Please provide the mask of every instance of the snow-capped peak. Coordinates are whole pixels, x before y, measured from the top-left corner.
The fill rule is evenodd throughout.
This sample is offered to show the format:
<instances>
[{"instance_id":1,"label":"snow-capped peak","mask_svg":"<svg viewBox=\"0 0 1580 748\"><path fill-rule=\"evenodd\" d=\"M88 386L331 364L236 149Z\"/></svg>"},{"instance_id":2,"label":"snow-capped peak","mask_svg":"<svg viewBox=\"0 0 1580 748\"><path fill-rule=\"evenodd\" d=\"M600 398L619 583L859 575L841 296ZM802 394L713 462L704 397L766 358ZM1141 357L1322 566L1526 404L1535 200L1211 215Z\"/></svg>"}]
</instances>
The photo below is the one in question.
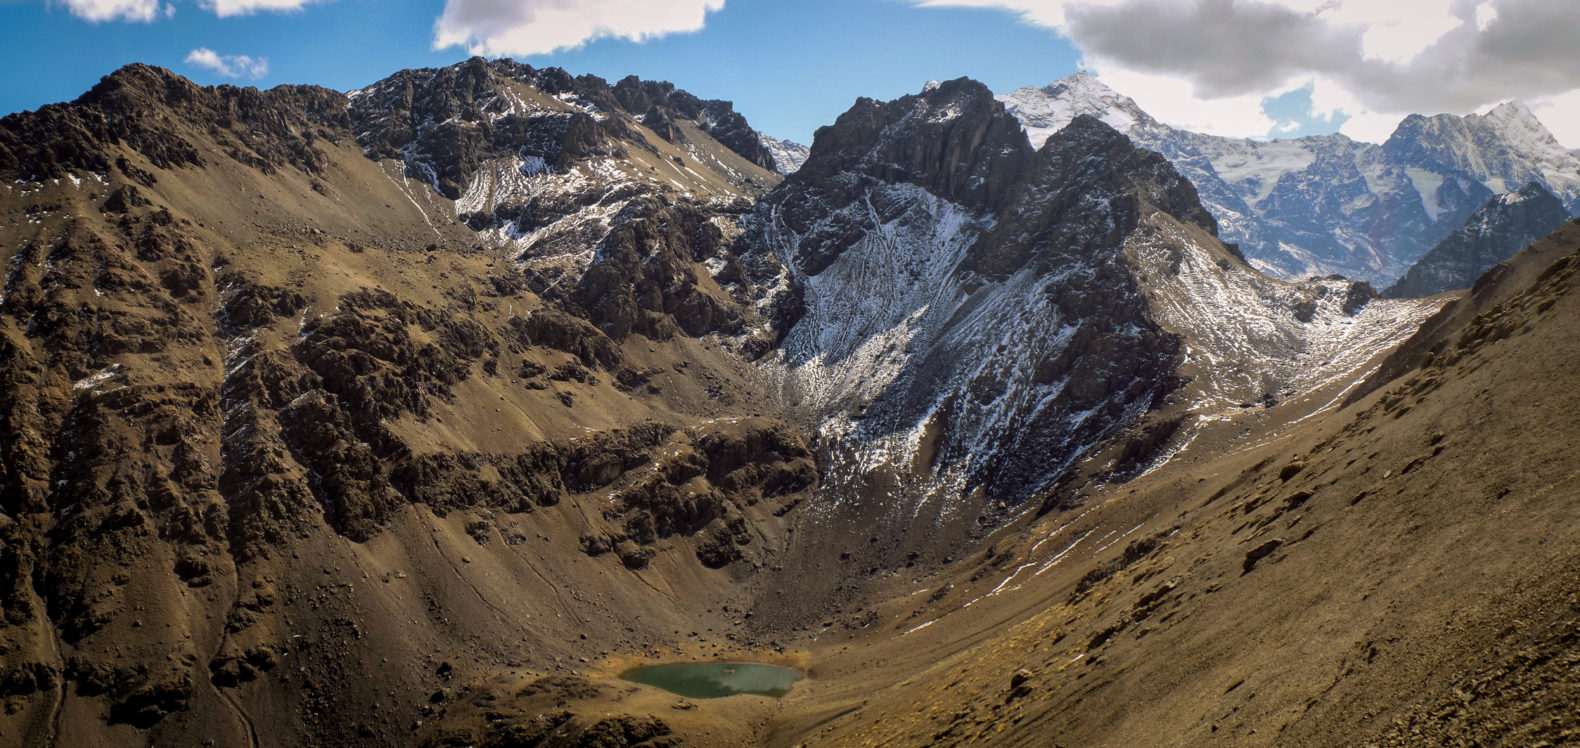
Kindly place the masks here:
<instances>
[{"instance_id":1,"label":"snow-capped peak","mask_svg":"<svg viewBox=\"0 0 1580 748\"><path fill-rule=\"evenodd\" d=\"M1520 99L1510 99L1495 106L1483 116L1494 121L1523 125L1524 126L1534 125L1540 127L1539 121L1526 105Z\"/></svg>"},{"instance_id":2,"label":"snow-capped peak","mask_svg":"<svg viewBox=\"0 0 1580 748\"><path fill-rule=\"evenodd\" d=\"M804 163L809 155L809 147L787 140L780 140L759 131L758 136L760 141L769 152L773 159L777 171L782 174L788 175L798 170Z\"/></svg>"},{"instance_id":3,"label":"snow-capped peak","mask_svg":"<svg viewBox=\"0 0 1580 748\"><path fill-rule=\"evenodd\" d=\"M1429 152L1440 162L1474 175L1496 193L1509 192L1530 181L1541 181L1571 208L1580 207L1580 162L1573 153L1562 146L1542 122L1520 100L1509 100L1480 115L1474 114L1461 118L1446 114L1428 118L1413 117L1406 120L1394 137L1415 141L1414 146Z\"/></svg>"},{"instance_id":4,"label":"snow-capped peak","mask_svg":"<svg viewBox=\"0 0 1580 748\"><path fill-rule=\"evenodd\" d=\"M1514 99L1499 104L1480 118L1489 125L1514 147L1536 154L1561 157L1566 151L1546 127L1522 101Z\"/></svg>"},{"instance_id":5,"label":"snow-capped peak","mask_svg":"<svg viewBox=\"0 0 1580 748\"><path fill-rule=\"evenodd\" d=\"M1033 146L1040 148L1050 136L1070 123L1075 117L1085 114L1094 116L1121 132L1129 133L1138 125L1149 124L1153 121L1133 100L1115 91L1087 72L1083 71L1041 87L1025 87L997 97L1011 114L1021 121Z\"/></svg>"}]
</instances>

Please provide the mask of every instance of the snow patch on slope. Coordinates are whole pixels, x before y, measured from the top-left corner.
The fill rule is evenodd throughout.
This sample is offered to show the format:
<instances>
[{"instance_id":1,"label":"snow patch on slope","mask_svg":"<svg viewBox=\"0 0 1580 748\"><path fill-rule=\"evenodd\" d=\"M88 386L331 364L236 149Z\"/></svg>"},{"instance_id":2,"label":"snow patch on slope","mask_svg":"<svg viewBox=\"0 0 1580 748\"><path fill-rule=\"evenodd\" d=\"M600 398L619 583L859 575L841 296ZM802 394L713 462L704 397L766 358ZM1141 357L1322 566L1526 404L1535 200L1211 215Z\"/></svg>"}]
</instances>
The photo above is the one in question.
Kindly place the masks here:
<instances>
[{"instance_id":1,"label":"snow patch on slope","mask_svg":"<svg viewBox=\"0 0 1580 748\"><path fill-rule=\"evenodd\" d=\"M1215 256L1204 244L1201 237L1170 220L1148 222L1128 240L1127 251L1153 280L1145 284L1152 309L1159 323L1187 340L1185 368L1195 372L1192 409L1207 416L1230 412L1269 395L1280 400L1297 397L1358 374L1379 353L1400 343L1441 307L1441 300L1372 300L1357 308L1345 309L1353 285L1349 281L1324 279L1292 284L1248 272Z\"/></svg>"}]
</instances>

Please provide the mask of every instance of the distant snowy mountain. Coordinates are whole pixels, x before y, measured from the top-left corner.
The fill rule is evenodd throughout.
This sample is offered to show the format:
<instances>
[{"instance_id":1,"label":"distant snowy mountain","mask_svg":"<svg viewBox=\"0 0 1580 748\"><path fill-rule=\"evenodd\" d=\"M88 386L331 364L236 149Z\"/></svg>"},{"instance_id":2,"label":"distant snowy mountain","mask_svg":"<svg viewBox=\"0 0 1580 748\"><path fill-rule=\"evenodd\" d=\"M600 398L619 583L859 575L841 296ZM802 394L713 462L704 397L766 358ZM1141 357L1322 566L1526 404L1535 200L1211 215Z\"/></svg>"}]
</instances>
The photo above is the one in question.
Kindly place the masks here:
<instances>
[{"instance_id":1,"label":"distant snowy mountain","mask_svg":"<svg viewBox=\"0 0 1580 748\"><path fill-rule=\"evenodd\" d=\"M1118 93L1087 73L1081 72L1041 88L1027 87L997 97L1022 124L1034 148L1040 148L1050 136L1067 125L1076 117L1084 114L1094 116L1115 129L1128 134L1135 130L1151 132L1166 128L1139 108L1133 100Z\"/></svg>"},{"instance_id":2,"label":"distant snowy mountain","mask_svg":"<svg viewBox=\"0 0 1580 748\"><path fill-rule=\"evenodd\" d=\"M1479 276L1493 266L1508 259L1527 246L1547 236L1564 224L1569 219L1560 200L1538 183L1532 182L1519 191L1498 196L1473 215L1462 227L1451 234L1420 259L1395 285L1383 292L1386 297L1424 297L1452 290L1471 287Z\"/></svg>"},{"instance_id":3,"label":"distant snowy mountain","mask_svg":"<svg viewBox=\"0 0 1580 748\"><path fill-rule=\"evenodd\" d=\"M772 156L776 169L779 173L787 175L797 171L806 160L809 154L809 147L790 141L777 139L764 133L759 132L758 137L763 146Z\"/></svg>"},{"instance_id":4,"label":"distant snowy mountain","mask_svg":"<svg viewBox=\"0 0 1580 748\"><path fill-rule=\"evenodd\" d=\"M1130 136L1139 145L1162 154L1196 185L1203 203L1217 218L1224 240L1236 244L1255 267L1283 277L1342 275L1380 285L1390 282L1491 198L1535 180L1559 196L1571 211L1580 208L1580 159L1563 149L1521 103L1509 102L1486 115L1410 117L1384 145L1361 143L1338 134L1265 142L1217 137L1174 128L1151 117L1130 100L1083 72L1041 88L1026 87L998 97L1022 123L1035 147L1079 114L1091 114Z\"/></svg>"},{"instance_id":5,"label":"distant snowy mountain","mask_svg":"<svg viewBox=\"0 0 1580 748\"><path fill-rule=\"evenodd\" d=\"M1571 213L1580 207L1580 158L1562 146L1522 102L1511 100L1496 107L1484 115L1457 116L1444 114L1431 117L1412 115L1403 121L1383 147L1401 160L1424 165L1433 165L1470 174L1498 194L1513 192L1532 182L1539 183L1562 201Z\"/></svg>"}]
</instances>

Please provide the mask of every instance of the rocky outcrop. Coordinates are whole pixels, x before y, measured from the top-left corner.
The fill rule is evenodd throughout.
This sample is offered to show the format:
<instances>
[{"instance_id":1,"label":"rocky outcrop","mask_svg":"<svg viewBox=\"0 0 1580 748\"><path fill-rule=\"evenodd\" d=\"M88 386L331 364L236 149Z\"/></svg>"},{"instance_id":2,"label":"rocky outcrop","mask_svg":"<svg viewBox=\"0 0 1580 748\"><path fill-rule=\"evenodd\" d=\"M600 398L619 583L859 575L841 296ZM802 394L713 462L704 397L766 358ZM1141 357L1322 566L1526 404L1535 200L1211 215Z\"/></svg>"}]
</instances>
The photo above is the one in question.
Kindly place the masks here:
<instances>
[{"instance_id":1,"label":"rocky outcrop","mask_svg":"<svg viewBox=\"0 0 1580 748\"><path fill-rule=\"evenodd\" d=\"M711 294L700 286L708 261L726 268L737 260L708 212L693 203L655 197L632 200L614 219L615 226L601 244L570 299L602 332L619 341L634 333L656 340L667 340L679 334L697 337L710 333L740 334L746 326L745 287L737 285L734 295Z\"/></svg>"},{"instance_id":2,"label":"rocky outcrop","mask_svg":"<svg viewBox=\"0 0 1580 748\"><path fill-rule=\"evenodd\" d=\"M582 537L582 550L593 556L615 551L628 568L643 568L654 556L653 548L658 541L676 536L698 537L694 555L707 567L718 568L749 557L755 565L763 558L747 515L768 510L778 515L793 505L796 497L818 486L818 470L803 439L782 424L761 418L699 427L669 439L635 460L612 458L603 452L580 469L601 471L596 475L597 486L611 485L612 506L604 511L604 519L612 524L606 532Z\"/></svg>"},{"instance_id":3,"label":"rocky outcrop","mask_svg":"<svg viewBox=\"0 0 1580 748\"><path fill-rule=\"evenodd\" d=\"M789 195L816 200L824 196L807 191L835 189L829 182L849 182L851 177L892 184L911 184L947 200L975 210L991 210L1000 207L1009 188L1024 167L1031 152L1018 124L994 101L991 92L978 82L963 78L929 86L928 90L885 103L862 98L832 125L818 129L809 158L793 178L794 186L781 191L775 203L790 204ZM838 208L852 196L829 192L826 205Z\"/></svg>"},{"instance_id":4,"label":"rocky outcrop","mask_svg":"<svg viewBox=\"0 0 1580 748\"><path fill-rule=\"evenodd\" d=\"M266 92L229 86L205 89L164 69L135 63L116 71L71 104L55 104L6 117L0 127L0 175L9 181L60 178L73 171L109 174L113 166L130 180L151 184L155 176L112 156L115 146L121 143L160 169L201 166L205 160L194 140L205 135L230 158L268 173L286 166L312 173L324 168L326 153L314 143L321 139L336 143L351 133L343 94L313 86L282 86Z\"/></svg>"},{"instance_id":5,"label":"rocky outcrop","mask_svg":"<svg viewBox=\"0 0 1580 748\"><path fill-rule=\"evenodd\" d=\"M686 120L692 122L714 139L750 162L766 169L775 170L776 166L773 155L740 113L736 112L730 102L718 100L703 100L666 82L641 80L634 76L627 76L613 86L613 95L625 111L642 116L642 122L670 140L681 137L671 124L676 120Z\"/></svg>"}]
</instances>

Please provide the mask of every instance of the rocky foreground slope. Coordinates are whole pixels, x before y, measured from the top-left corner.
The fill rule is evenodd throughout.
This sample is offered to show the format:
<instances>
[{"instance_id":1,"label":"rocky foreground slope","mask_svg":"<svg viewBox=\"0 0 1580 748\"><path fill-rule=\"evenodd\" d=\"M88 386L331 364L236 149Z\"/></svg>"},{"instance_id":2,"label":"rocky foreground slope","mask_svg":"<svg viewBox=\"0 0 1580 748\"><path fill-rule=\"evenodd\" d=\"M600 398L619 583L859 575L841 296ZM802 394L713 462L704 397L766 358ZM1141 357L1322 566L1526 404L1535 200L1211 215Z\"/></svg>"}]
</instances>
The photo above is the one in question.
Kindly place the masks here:
<instances>
[{"instance_id":1,"label":"rocky foreground slope","mask_svg":"<svg viewBox=\"0 0 1580 748\"><path fill-rule=\"evenodd\" d=\"M804 165L782 177L776 155L730 106L632 77L617 83L480 58L439 70L406 71L349 94L307 87L207 89L145 65L119 70L75 102L0 119L0 239L6 276L0 303L0 607L0 740L48 744L611 744L964 740L999 732L1034 743L1046 724L1082 743L1133 739L1147 723L1104 718L1044 684L1127 651L1143 662L1168 660L1125 644L1162 605L1209 594L1207 576L1121 588L1137 563L1245 564L1244 606L1316 581L1248 573L1347 534L1268 529L1308 501L1278 492L1333 469L1325 457L1272 457L1355 415L1341 406L1404 365L1386 357L1445 301L1379 298L1364 282L1269 279L1217 237L1218 222L1174 164L1090 115L1035 140L985 86L961 78L888 103L863 99L817 136ZM626 664L684 656L781 660L812 675L780 704L743 697L699 705L612 679ZM1007 700L1031 711L1018 722L1001 712L997 681L917 654L967 651L987 669L1021 656ZM1366 418L1399 425L1344 437L1405 449L1416 390ZM1055 656L1041 661L1019 633L1037 628ZM950 688L948 715L912 708ZM1068 611L1074 638L1043 630ZM1258 637L1238 629L1207 656ZM1346 539L1344 559L1371 558ZM1159 670L1157 683L1193 682Z\"/></svg>"},{"instance_id":2,"label":"rocky foreground slope","mask_svg":"<svg viewBox=\"0 0 1580 748\"><path fill-rule=\"evenodd\" d=\"M1134 482L1093 493L1080 513L1058 514L1003 531L960 572L943 578L897 580L879 609L877 633L832 634L818 679L782 707L769 744L998 745L1564 745L1579 739L1580 597L1576 428L1567 414L1580 405L1571 372L1580 354L1573 331L1580 322L1580 228L1572 223L1482 278L1473 294L1436 315L1345 407L1301 420L1278 414L1205 432L1170 464Z\"/></svg>"}]
</instances>

